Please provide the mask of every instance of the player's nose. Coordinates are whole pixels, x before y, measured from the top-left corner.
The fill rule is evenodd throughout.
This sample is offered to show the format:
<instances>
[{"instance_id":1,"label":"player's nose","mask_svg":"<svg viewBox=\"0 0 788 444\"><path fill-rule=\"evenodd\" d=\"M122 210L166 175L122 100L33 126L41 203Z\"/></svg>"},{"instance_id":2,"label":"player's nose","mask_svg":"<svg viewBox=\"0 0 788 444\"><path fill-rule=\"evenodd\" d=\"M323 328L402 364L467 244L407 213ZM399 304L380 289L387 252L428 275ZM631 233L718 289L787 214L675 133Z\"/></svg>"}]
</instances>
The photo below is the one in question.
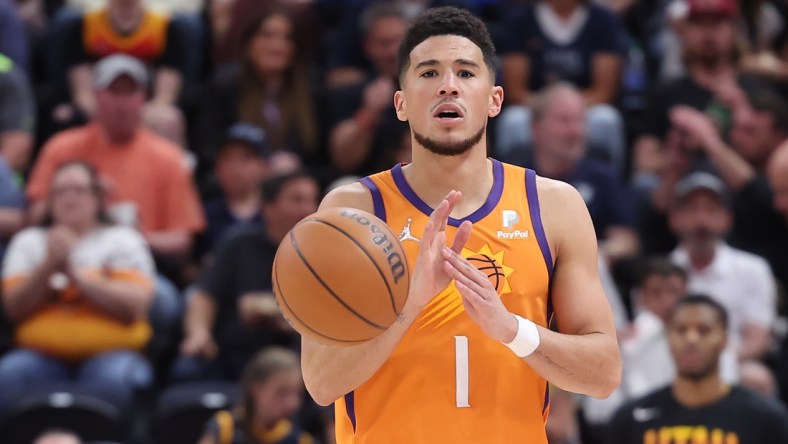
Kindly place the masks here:
<instances>
[{"instance_id":1,"label":"player's nose","mask_svg":"<svg viewBox=\"0 0 788 444\"><path fill-rule=\"evenodd\" d=\"M442 76L438 91L438 96L455 95L453 96L459 95L459 90L457 81L457 77L451 72L447 72Z\"/></svg>"}]
</instances>

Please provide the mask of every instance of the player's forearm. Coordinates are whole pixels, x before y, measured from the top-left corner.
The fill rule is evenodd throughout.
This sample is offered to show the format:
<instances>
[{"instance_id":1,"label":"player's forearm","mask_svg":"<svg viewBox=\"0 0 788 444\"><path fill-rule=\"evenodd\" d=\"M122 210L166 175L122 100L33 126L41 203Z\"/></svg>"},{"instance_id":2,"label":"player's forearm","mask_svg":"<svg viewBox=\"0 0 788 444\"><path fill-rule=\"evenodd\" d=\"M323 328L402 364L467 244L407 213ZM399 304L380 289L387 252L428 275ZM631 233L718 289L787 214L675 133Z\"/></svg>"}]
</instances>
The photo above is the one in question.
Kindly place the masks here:
<instances>
[{"instance_id":1,"label":"player's forearm","mask_svg":"<svg viewBox=\"0 0 788 444\"><path fill-rule=\"evenodd\" d=\"M536 351L524 359L534 370L554 385L566 391L583 394L601 399L610 395L620 383L621 373L621 360L616 338L611 335L600 333L593 333L582 335L567 335L539 327L540 344Z\"/></svg>"},{"instance_id":2,"label":"player's forearm","mask_svg":"<svg viewBox=\"0 0 788 444\"><path fill-rule=\"evenodd\" d=\"M328 405L360 386L375 374L390 356L418 314L403 312L395 323L382 334L376 338L358 345L346 347L325 345L306 338L302 337L302 372L306 388L314 400L321 405Z\"/></svg>"}]
</instances>

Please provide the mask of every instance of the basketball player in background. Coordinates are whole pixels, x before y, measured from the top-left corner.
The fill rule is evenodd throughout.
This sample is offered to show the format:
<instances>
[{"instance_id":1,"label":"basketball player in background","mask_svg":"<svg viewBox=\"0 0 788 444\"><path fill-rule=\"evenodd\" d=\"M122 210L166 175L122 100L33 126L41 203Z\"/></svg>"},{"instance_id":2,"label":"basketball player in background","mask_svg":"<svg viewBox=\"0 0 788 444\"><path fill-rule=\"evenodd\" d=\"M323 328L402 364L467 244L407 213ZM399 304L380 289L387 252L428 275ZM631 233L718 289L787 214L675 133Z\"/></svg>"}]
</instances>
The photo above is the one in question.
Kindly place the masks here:
<instances>
[{"instance_id":1,"label":"basketball player in background","mask_svg":"<svg viewBox=\"0 0 788 444\"><path fill-rule=\"evenodd\" d=\"M722 304L707 296L695 294L686 296L679 300L667 323L666 328L670 350L676 369L676 376L672 384L623 406L609 426L608 444L678 443L697 444L767 444L788 442L788 415L783 407L775 401L763 398L747 389L726 384L720 374L720 357L726 346L729 324L728 313Z\"/></svg>"},{"instance_id":2,"label":"basketball player in background","mask_svg":"<svg viewBox=\"0 0 788 444\"><path fill-rule=\"evenodd\" d=\"M484 24L467 11L451 8L436 8L423 13L408 31L399 49L400 89L393 98L398 118L411 124L412 162L336 189L326 196L320 207L353 207L372 212L403 234L401 241L413 271L409 297L398 320L380 336L362 344L346 347L328 346L302 337L302 370L308 391L319 404L335 403L337 443L507 443L527 441L534 444L547 443L544 428L548 410L547 380L565 390L605 398L619 383L621 367L612 314L597 273L597 246L591 220L581 197L570 185L534 176L533 172L487 158L486 130L488 118L498 115L503 99L502 88L494 85L495 51ZM558 332L546 328L554 315Z\"/></svg>"}]
</instances>

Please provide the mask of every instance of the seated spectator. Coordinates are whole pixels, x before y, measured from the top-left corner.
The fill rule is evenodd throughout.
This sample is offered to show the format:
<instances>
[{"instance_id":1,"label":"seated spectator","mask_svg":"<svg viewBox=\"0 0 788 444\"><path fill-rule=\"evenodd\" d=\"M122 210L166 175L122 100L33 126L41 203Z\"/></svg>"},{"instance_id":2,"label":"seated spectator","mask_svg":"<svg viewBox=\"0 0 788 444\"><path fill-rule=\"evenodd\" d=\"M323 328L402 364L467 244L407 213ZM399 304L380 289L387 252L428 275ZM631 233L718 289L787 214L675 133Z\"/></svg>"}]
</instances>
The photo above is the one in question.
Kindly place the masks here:
<instances>
[{"instance_id":1,"label":"seated spectator","mask_svg":"<svg viewBox=\"0 0 788 444\"><path fill-rule=\"evenodd\" d=\"M142 0L109 0L105 7L83 13L68 21L55 31L55 41L51 49L53 66L49 68L62 73L62 67L66 67L68 98L76 109L70 111L67 104L56 109L56 119L63 121L72 120L75 111L89 119L97 113L98 107L93 87L94 83L92 64L100 59L110 55L121 53L137 58L153 68L152 96L145 108L145 122L158 133L183 146L184 142L185 126L182 115L176 106L180 98L185 78L189 71L193 56L190 52L201 47L189 41L189 34L182 23L147 7Z\"/></svg>"},{"instance_id":2,"label":"seated spectator","mask_svg":"<svg viewBox=\"0 0 788 444\"><path fill-rule=\"evenodd\" d=\"M197 257L201 258L210 252L225 233L233 227L253 223L262 223L261 208L262 201L261 185L268 170L268 163L266 159L269 155L263 130L252 125L241 123L231 127L217 154L215 176L222 194L205 203L204 209L207 226L197 245Z\"/></svg>"},{"instance_id":3,"label":"seated spectator","mask_svg":"<svg viewBox=\"0 0 788 444\"><path fill-rule=\"evenodd\" d=\"M341 3L340 22L332 36L326 39L327 63L326 83L331 88L342 88L356 84L380 72L376 61L370 57L367 36L368 30L369 10L374 8L381 9L379 5L386 4L382 9L397 10L402 12L408 23L425 10L429 8L443 6L454 6L477 11L482 8L474 8L475 0L350 0ZM396 34L398 26L388 31Z\"/></svg>"},{"instance_id":4,"label":"seated spectator","mask_svg":"<svg viewBox=\"0 0 788 444\"><path fill-rule=\"evenodd\" d=\"M216 153L228 128L239 121L259 126L265 131L268 145L272 152L284 152L303 161L311 162L317 154L321 144L317 113L317 95L310 81L303 58L303 49L295 37L296 30L294 21L289 10L271 3L259 13L244 32L243 47L243 60L236 64L227 65L217 70L206 91L195 131L195 143L203 172L211 171L216 160Z\"/></svg>"},{"instance_id":5,"label":"seated spectator","mask_svg":"<svg viewBox=\"0 0 788 444\"><path fill-rule=\"evenodd\" d=\"M698 172L690 175L677 184L674 204L669 215L670 226L679 238L679 245L671 255L671 260L686 270L688 277L688 287L691 292L703 292L721 303L729 311L730 319L728 350L722 357L727 360L722 364L723 376L727 381L735 381L739 361L758 360L763 358L772 344L771 330L776 314L776 293L775 282L767 262L761 257L730 247L723 240L732 225L732 215L729 206L729 197L723 182L710 174Z\"/></svg>"},{"instance_id":6,"label":"seated spectator","mask_svg":"<svg viewBox=\"0 0 788 444\"><path fill-rule=\"evenodd\" d=\"M11 59L0 53L0 157L5 166L20 173L25 171L32 154L36 116L35 99L29 82L25 74Z\"/></svg>"},{"instance_id":7,"label":"seated spectator","mask_svg":"<svg viewBox=\"0 0 788 444\"><path fill-rule=\"evenodd\" d=\"M737 31L735 17L724 4L727 0L699 1L691 0L689 4L688 18L679 32L686 74L656 87L652 93L640 127L633 130L638 134L633 147L633 179L638 187L645 189L657 188L663 169L670 169L670 156L663 144L668 142L672 130L671 111L676 105L685 105L714 116L718 130L726 132L730 125L731 110L739 96L738 83L747 81L740 74L736 53Z\"/></svg>"},{"instance_id":8,"label":"seated spectator","mask_svg":"<svg viewBox=\"0 0 788 444\"><path fill-rule=\"evenodd\" d=\"M154 267L150 251L142 237L134 229L112 225L106 212L99 177L93 168L81 162L68 162L54 171L48 193L47 212L42 226L25 229L13 238L4 262L2 277L3 302L6 315L15 326L16 348L0 358L0 396L3 407L7 407L12 397L39 383L70 382L95 389L121 408L129 406L137 390L148 386L152 380L151 367L141 353L152 335L147 315L153 297Z\"/></svg>"},{"instance_id":9,"label":"seated spectator","mask_svg":"<svg viewBox=\"0 0 788 444\"><path fill-rule=\"evenodd\" d=\"M299 359L296 353L290 350L274 347L263 350L255 355L244 368L240 382L244 402L233 411L220 411L207 424L205 433L197 444L306 444L314 442L313 438L292 422L295 415L301 405L304 387L300 371Z\"/></svg>"},{"instance_id":10,"label":"seated spectator","mask_svg":"<svg viewBox=\"0 0 788 444\"><path fill-rule=\"evenodd\" d=\"M625 444L694 442L698 436L704 442L763 444L788 442L788 414L783 406L740 387L728 385L720 375L719 361L728 337L728 314L723 306L707 296L693 295L682 298L671 315L667 327L668 340L671 354L676 366L677 374L671 385L658 390L621 408L609 427L607 444Z\"/></svg>"},{"instance_id":11,"label":"seated spectator","mask_svg":"<svg viewBox=\"0 0 788 444\"><path fill-rule=\"evenodd\" d=\"M512 152L506 161L535 169L538 174L567 182L576 187L587 204L600 244L600 251L607 261L613 262L636 253L638 249L638 241L634 226L634 215L631 211L627 189L611 164L590 158L587 154L587 137L585 119L585 103L579 91L569 84L559 83L549 87L533 99L533 151L523 150Z\"/></svg>"},{"instance_id":12,"label":"seated spectator","mask_svg":"<svg viewBox=\"0 0 788 444\"><path fill-rule=\"evenodd\" d=\"M506 91L506 107L500 117L496 133L495 153L504 157L513 150L531 142L529 105L534 93L557 81L569 82L579 88L588 107L587 116L590 143L607 149L613 163L619 171L623 171L625 150L623 121L619 113L611 106L616 99L622 65L624 30L618 18L611 11L581 0L542 0L514 12L509 16L508 35L497 44L503 56L503 84Z\"/></svg>"},{"instance_id":13,"label":"seated spectator","mask_svg":"<svg viewBox=\"0 0 788 444\"><path fill-rule=\"evenodd\" d=\"M142 127L141 119L148 79L144 64L126 55L115 55L104 59L96 65L94 76L98 111L89 125L61 132L46 143L33 169L26 193L31 201L31 215L33 220L40 220L52 175L57 165L70 160L83 160L97 167L109 201L109 211L119 222L136 227L142 232L161 266L175 266L190 256L193 235L203 230L204 222L200 203L183 151L173 144ZM176 270L164 270L172 278L178 278Z\"/></svg>"},{"instance_id":14,"label":"seated spectator","mask_svg":"<svg viewBox=\"0 0 788 444\"><path fill-rule=\"evenodd\" d=\"M762 84L742 89L737 105L732 111L732 125L728 142L719 134L711 117L689 107L679 106L671 111L671 121L689 142L688 148L695 153L703 156L720 175L732 192L731 201L734 217L734 223L730 238L731 245L764 257L770 264L775 275L784 286L788 286L788 236L783 220L772 208L771 192L766 175L766 166L769 158L778 146L788 139L788 105L774 89Z\"/></svg>"},{"instance_id":15,"label":"seated spectator","mask_svg":"<svg viewBox=\"0 0 788 444\"><path fill-rule=\"evenodd\" d=\"M171 377L174 381L194 380L214 378L235 379L254 352L269 345L295 346L298 336L280 314L273 292L271 272L276 251L283 238L296 223L317 210L319 195L318 185L313 177L303 172L298 171L269 178L263 185L262 226L244 227L226 238L217 249L215 259L203 275L194 294L190 295L184 319L184 335L179 357L173 365Z\"/></svg>"},{"instance_id":16,"label":"seated spectator","mask_svg":"<svg viewBox=\"0 0 788 444\"><path fill-rule=\"evenodd\" d=\"M332 165L339 173L364 176L388 168L397 163L397 145L391 142L399 140L399 127L408 128L406 123L399 121L392 103L394 93L398 88L397 51L409 22L403 8L397 3L378 2L369 6L361 17L364 54L372 63L373 71L357 83L332 90L330 102L331 132L329 138L329 149Z\"/></svg>"},{"instance_id":17,"label":"seated spectator","mask_svg":"<svg viewBox=\"0 0 788 444\"><path fill-rule=\"evenodd\" d=\"M83 444L82 440L74 433L64 430L53 429L46 431L37 437L33 444Z\"/></svg>"}]
</instances>

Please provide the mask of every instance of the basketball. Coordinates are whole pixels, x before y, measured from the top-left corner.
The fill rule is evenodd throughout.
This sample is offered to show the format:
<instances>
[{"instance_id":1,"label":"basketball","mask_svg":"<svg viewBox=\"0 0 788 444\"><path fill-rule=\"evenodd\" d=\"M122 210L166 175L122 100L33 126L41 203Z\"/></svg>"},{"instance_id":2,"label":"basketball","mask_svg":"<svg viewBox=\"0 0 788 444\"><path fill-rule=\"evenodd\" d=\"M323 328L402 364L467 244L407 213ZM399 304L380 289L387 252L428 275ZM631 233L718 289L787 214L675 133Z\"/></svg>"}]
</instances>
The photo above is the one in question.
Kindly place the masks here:
<instances>
[{"instance_id":1,"label":"basketball","mask_svg":"<svg viewBox=\"0 0 788 444\"><path fill-rule=\"evenodd\" d=\"M294 226L280 244L274 262L272 273L274 293L283 316L299 333L326 344L349 346L373 339L382 333L398 318L407 298L410 280L407 259L396 235L385 222L365 211L349 208L332 208L319 211L307 217Z\"/></svg>"}]
</instances>

